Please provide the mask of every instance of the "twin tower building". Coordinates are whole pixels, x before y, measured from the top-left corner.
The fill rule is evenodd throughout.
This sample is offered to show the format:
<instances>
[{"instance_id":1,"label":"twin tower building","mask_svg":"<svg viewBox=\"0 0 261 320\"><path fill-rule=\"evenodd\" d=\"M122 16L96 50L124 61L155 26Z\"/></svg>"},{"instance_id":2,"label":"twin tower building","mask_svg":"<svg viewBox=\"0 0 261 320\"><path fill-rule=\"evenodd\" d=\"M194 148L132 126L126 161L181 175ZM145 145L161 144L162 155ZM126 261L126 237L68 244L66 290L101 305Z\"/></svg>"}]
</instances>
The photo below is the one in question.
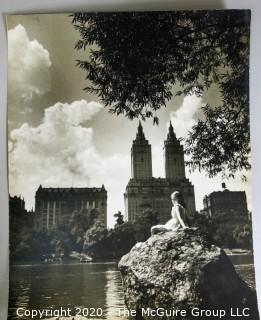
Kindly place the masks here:
<instances>
[{"instance_id":1,"label":"twin tower building","mask_svg":"<svg viewBox=\"0 0 261 320\"><path fill-rule=\"evenodd\" d=\"M185 175L184 154L183 148L174 133L172 125L170 122L169 130L166 141L164 143L165 169L165 178L154 178L152 174L152 163L151 146L144 136L143 129L140 122L137 134L132 146L131 153L131 178L129 181L124 194L125 206L125 221L129 221L133 222L147 209L151 209L158 213L159 223L164 223L170 219L172 205L170 196L173 191L180 191L183 196L189 213L195 211L194 187ZM107 223L107 192L104 186L97 188L43 188L40 184L35 196L35 220L34 225L36 230L46 230L61 227L65 227L69 225L72 212L76 211L97 209L105 226Z\"/></svg>"},{"instance_id":2,"label":"twin tower building","mask_svg":"<svg viewBox=\"0 0 261 320\"><path fill-rule=\"evenodd\" d=\"M151 209L159 214L159 223L164 223L169 220L172 206L170 196L173 191L180 191L184 198L188 213L195 211L195 204L194 187L191 182L187 179L185 173L184 152L183 147L180 143L175 134L171 122L169 126L167 138L164 142L165 177L166 178L154 178L152 172L152 161L151 146L145 137L141 123L139 123L138 130L136 138L133 142L131 150L131 178L128 183L124 194L125 208L125 220L130 221L135 221L139 215L147 209Z\"/></svg>"}]
</instances>

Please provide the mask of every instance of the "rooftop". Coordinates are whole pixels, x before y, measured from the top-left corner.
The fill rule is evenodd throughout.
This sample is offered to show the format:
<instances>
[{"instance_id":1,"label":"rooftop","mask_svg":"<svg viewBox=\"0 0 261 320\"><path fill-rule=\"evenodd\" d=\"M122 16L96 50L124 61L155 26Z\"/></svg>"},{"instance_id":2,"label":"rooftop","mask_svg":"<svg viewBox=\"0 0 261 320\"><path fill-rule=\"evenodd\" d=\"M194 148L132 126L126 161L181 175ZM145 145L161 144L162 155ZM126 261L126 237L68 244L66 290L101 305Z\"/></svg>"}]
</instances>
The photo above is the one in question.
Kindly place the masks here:
<instances>
[{"instance_id":1,"label":"rooftop","mask_svg":"<svg viewBox=\"0 0 261 320\"><path fill-rule=\"evenodd\" d=\"M77 193L88 193L103 192L107 192L103 184L102 187L81 187L83 188L77 187L60 188L58 187L42 187L42 185L41 184L37 190L37 193Z\"/></svg>"}]
</instances>

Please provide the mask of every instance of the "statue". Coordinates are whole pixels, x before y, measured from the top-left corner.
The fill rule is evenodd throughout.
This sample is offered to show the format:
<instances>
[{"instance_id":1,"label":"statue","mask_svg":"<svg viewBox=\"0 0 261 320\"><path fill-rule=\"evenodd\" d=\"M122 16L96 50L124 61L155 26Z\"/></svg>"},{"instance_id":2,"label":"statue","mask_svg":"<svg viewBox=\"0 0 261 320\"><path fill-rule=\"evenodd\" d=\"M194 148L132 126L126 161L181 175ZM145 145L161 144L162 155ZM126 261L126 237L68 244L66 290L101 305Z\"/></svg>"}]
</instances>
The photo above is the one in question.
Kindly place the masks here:
<instances>
[{"instance_id":1,"label":"statue","mask_svg":"<svg viewBox=\"0 0 261 320\"><path fill-rule=\"evenodd\" d=\"M182 194L178 191L174 191L171 195L171 198L173 205L171 213L172 218L166 223L163 225L156 225L151 228L151 235L156 234L160 232L172 231L176 231L180 229L187 229L189 228L187 224L186 223L186 207L183 198Z\"/></svg>"}]
</instances>

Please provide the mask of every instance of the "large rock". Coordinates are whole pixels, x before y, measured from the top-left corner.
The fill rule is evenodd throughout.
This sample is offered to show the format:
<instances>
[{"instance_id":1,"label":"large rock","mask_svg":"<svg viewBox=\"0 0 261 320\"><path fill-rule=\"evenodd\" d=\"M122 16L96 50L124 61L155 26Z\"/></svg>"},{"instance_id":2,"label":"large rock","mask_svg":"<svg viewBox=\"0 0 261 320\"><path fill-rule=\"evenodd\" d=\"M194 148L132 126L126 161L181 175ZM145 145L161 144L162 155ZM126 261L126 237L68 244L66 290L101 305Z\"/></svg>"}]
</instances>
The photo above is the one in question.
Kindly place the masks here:
<instances>
[{"instance_id":1,"label":"large rock","mask_svg":"<svg viewBox=\"0 0 261 320\"><path fill-rule=\"evenodd\" d=\"M186 319L205 319L204 317L191 317L192 308L226 310L226 315L223 319L231 319L230 308L234 307L233 312L241 312L245 308L250 308L251 316L246 319L259 319L258 314L256 294L237 274L233 265L222 249L212 244L197 230L188 229L175 232L170 231L151 236L146 242L135 245L129 253L123 256L119 264L119 269L122 275L125 300L128 309L136 311L137 319L157 319L141 312L149 308L155 310L161 308L165 310L176 309L182 309L187 311ZM179 317L163 315L157 318L163 319L178 319ZM206 319L219 319L211 316Z\"/></svg>"}]
</instances>

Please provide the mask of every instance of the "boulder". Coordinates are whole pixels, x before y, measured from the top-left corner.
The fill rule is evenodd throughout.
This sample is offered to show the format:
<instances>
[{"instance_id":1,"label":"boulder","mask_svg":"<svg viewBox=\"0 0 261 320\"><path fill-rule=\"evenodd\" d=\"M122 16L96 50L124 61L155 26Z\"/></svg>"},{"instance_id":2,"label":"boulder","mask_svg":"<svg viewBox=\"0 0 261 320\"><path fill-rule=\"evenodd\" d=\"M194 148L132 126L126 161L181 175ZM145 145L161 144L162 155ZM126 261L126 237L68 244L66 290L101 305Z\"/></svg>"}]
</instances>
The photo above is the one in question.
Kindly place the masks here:
<instances>
[{"instance_id":1,"label":"boulder","mask_svg":"<svg viewBox=\"0 0 261 320\"><path fill-rule=\"evenodd\" d=\"M135 310L137 319L157 319L157 315L152 317L143 311L148 309L153 310L171 310L175 309L186 310L186 319L215 319L220 318L215 316L198 317L192 316L193 312L197 307L201 310L226 310L224 319L238 319L230 314L233 307L233 312L241 312L245 308L250 308L251 317L246 318L252 320L259 319L256 294L239 276L236 272L233 265L223 250L213 244L198 230L187 229L178 231L168 231L151 236L146 242L136 244L129 253L123 256L119 263L119 267L122 277L126 305L129 310ZM167 311L158 319L180 319L177 315L169 315Z\"/></svg>"}]
</instances>

